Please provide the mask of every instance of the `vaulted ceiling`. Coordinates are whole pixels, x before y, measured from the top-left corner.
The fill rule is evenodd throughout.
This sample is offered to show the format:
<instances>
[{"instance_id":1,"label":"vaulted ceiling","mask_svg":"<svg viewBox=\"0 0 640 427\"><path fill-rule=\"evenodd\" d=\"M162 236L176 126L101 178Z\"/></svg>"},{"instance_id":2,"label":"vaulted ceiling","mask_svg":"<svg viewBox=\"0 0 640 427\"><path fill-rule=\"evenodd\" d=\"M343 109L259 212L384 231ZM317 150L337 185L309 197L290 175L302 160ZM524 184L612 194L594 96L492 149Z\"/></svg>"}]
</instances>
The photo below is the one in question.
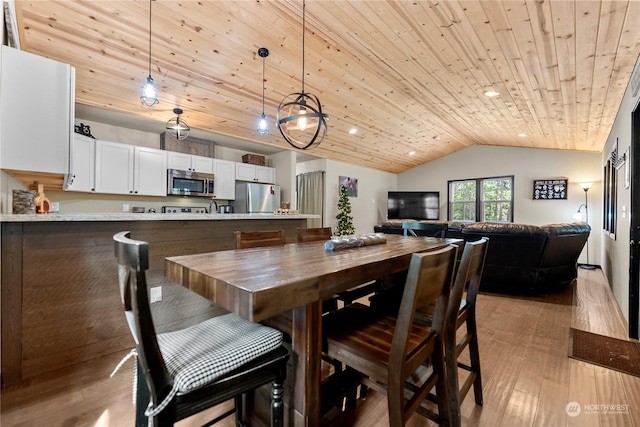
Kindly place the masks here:
<instances>
[{"instance_id":1,"label":"vaulted ceiling","mask_svg":"<svg viewBox=\"0 0 640 427\"><path fill-rule=\"evenodd\" d=\"M446 1L345 1L306 1L305 63L305 90L318 96L329 119L327 139L308 154L390 172L399 173L475 144L601 152L640 53L640 1ZM302 64L302 1L233 1L157 0L152 4L151 73L159 90L160 104L152 108L142 106L138 97L149 67L149 1L58 1L15 1L21 49L74 65L76 69L76 102L164 123L174 116L172 108L181 107L187 122L193 128L251 141L272 149L291 150L274 125L277 106L287 94L301 90ZM271 133L266 136L257 135L256 124L262 109L262 58L256 53L261 46L270 49L265 64L265 111L271 121ZM483 95L489 89L500 93L496 98Z\"/></svg>"}]
</instances>

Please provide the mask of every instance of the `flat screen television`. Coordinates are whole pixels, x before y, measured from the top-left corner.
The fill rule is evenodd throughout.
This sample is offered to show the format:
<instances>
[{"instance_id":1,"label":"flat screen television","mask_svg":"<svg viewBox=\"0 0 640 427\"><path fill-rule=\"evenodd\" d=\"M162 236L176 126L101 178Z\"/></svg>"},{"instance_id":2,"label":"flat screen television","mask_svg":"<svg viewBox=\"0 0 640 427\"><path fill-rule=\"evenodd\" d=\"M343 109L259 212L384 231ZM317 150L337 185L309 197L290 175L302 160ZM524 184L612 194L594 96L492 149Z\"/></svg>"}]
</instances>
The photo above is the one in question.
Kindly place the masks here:
<instances>
[{"instance_id":1,"label":"flat screen television","mask_svg":"<svg viewBox=\"0 0 640 427\"><path fill-rule=\"evenodd\" d=\"M428 220L439 220L439 192L435 191L388 191L388 219L405 219Z\"/></svg>"}]
</instances>

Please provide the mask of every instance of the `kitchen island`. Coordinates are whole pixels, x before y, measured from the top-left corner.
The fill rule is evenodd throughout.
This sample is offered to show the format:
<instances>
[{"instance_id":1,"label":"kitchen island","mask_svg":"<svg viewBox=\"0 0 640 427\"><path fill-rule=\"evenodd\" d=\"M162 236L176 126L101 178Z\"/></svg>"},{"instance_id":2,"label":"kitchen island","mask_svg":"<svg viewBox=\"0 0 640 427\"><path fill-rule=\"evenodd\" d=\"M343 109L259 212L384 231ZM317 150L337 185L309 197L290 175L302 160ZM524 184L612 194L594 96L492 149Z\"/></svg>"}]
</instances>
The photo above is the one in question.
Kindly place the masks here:
<instances>
[{"instance_id":1,"label":"kitchen island","mask_svg":"<svg viewBox=\"0 0 640 427\"><path fill-rule=\"evenodd\" d=\"M0 215L1 231L1 317L2 386L17 385L39 375L55 375L55 371L72 368L76 364L114 353L122 353L132 347L133 343L125 321L118 291L117 268L115 261L112 236L119 231L131 230L131 238L150 242L150 265L147 280L150 287L162 286L162 301L151 305L158 332L182 328L207 316L212 307L210 303L168 280L164 273L165 257L229 250L235 247L234 231L285 229L287 243L296 241L297 227L307 227L307 220L319 216L313 215L240 214L124 214L96 214Z\"/></svg>"}]
</instances>

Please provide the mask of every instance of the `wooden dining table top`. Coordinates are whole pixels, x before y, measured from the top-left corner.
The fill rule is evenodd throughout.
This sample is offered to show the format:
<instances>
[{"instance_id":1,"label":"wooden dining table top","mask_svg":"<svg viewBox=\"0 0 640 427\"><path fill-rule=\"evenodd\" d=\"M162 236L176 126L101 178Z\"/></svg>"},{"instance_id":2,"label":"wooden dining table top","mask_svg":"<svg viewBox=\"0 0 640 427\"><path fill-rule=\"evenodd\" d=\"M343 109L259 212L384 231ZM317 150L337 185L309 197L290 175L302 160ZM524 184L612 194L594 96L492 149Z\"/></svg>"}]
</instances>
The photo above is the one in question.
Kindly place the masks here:
<instances>
[{"instance_id":1,"label":"wooden dining table top","mask_svg":"<svg viewBox=\"0 0 640 427\"><path fill-rule=\"evenodd\" d=\"M325 250L324 241L288 244L277 246L222 251L165 258L166 276L195 292L252 321L260 321L294 308L329 298L337 293L361 284L407 268L412 253L437 249L448 243L447 239L424 237L405 237L398 235L386 235L386 242L367 246L336 250Z\"/></svg>"}]
</instances>

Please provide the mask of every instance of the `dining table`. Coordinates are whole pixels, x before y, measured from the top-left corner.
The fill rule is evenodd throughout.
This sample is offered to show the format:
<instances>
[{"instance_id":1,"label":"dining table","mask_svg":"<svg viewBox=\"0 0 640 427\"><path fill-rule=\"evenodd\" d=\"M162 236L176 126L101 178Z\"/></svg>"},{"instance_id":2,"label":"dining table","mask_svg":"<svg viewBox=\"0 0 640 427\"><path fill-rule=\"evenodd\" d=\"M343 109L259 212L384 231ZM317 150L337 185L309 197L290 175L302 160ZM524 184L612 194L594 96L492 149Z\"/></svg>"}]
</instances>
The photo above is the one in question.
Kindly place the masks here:
<instances>
[{"instance_id":1,"label":"dining table","mask_svg":"<svg viewBox=\"0 0 640 427\"><path fill-rule=\"evenodd\" d=\"M287 404L290 410L289 426L319 426L321 418L320 407L321 385L322 301L362 284L408 269L412 253L435 250L452 243L452 239L428 237L407 237L399 235L384 235L374 244L357 247L329 250L324 241L284 244L286 245L222 251L165 258L165 274L170 279L232 312L252 321L280 326L291 341L293 373L287 380L291 382L291 395Z\"/></svg>"}]
</instances>

